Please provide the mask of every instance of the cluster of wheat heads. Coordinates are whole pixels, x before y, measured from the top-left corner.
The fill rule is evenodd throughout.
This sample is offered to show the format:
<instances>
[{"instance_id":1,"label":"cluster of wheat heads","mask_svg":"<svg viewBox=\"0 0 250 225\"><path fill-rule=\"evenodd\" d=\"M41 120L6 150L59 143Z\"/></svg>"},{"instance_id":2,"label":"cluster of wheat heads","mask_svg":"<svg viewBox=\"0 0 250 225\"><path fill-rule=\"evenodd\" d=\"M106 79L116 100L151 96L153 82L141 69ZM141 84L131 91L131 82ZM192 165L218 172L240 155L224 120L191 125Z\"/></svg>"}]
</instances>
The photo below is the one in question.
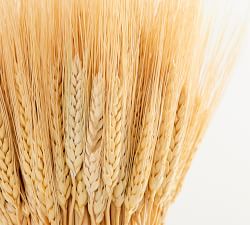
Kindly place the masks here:
<instances>
[{"instance_id":1,"label":"cluster of wheat heads","mask_svg":"<svg viewBox=\"0 0 250 225\"><path fill-rule=\"evenodd\" d=\"M238 39L238 35L231 36L229 42L225 42L222 31L215 38L211 29L213 20L206 21L202 16L199 0L112 0L47 0L43 1L29 0L1 0L0 9L0 223L4 225L58 225L95 225L99 224L114 225L157 225L163 223L166 211L180 190L191 161L206 128L211 115L217 103L234 58Z\"/></svg>"}]
</instances>

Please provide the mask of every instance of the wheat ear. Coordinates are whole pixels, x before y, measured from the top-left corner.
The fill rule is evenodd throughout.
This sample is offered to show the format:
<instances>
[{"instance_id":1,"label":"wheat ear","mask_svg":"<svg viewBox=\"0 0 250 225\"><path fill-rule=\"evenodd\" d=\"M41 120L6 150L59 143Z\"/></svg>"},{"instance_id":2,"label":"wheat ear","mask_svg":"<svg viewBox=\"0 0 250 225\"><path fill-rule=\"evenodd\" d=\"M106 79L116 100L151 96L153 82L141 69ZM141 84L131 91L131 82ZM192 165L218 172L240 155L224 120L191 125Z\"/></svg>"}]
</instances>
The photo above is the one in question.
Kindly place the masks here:
<instances>
[{"instance_id":1,"label":"wheat ear","mask_svg":"<svg viewBox=\"0 0 250 225\"><path fill-rule=\"evenodd\" d=\"M35 152L35 156L33 156L33 158L35 162L35 169L34 167L35 173L35 181L36 191L37 199L36 197L37 203L37 210L39 215L40 221L41 222L45 224L49 224L49 222L47 216L46 202L47 200L45 195L47 184L46 185L45 174L44 155L43 150L40 143L39 136L35 136L36 140L33 145L33 149Z\"/></svg>"},{"instance_id":2,"label":"wheat ear","mask_svg":"<svg viewBox=\"0 0 250 225\"><path fill-rule=\"evenodd\" d=\"M189 169L194 156L198 148L198 146L203 136L207 126L209 119L211 115L211 110L206 111L208 110L203 111L204 109L200 107L202 107L201 102L202 104L201 98L198 102L196 98L195 103L195 110L193 110L192 115L185 139L184 151L183 152L181 156L181 160L182 160L177 172L176 179L176 183L172 191L171 201L174 201L176 197L182 188L185 177Z\"/></svg>"},{"instance_id":3,"label":"wheat ear","mask_svg":"<svg viewBox=\"0 0 250 225\"><path fill-rule=\"evenodd\" d=\"M110 116L109 114L110 122L107 123L111 125L107 127L107 147L105 148L103 165L102 168L102 176L105 187L106 193L109 200L106 210L106 219L110 218L110 205L112 198L113 190L117 183L120 169L121 150L122 142L122 120L121 122L122 116L122 96L120 80L118 76L115 75L112 89L110 106ZM110 220L105 223L110 224Z\"/></svg>"},{"instance_id":4,"label":"wheat ear","mask_svg":"<svg viewBox=\"0 0 250 225\"><path fill-rule=\"evenodd\" d=\"M83 146L82 139L83 117L83 74L81 69L80 60L77 55L72 65L72 70L70 74L69 80L69 84L68 95L70 95L66 97L68 112L66 118L66 147L65 145L67 157L66 155L67 166L68 164L72 178L74 180L81 168L83 160Z\"/></svg>"},{"instance_id":5,"label":"wheat ear","mask_svg":"<svg viewBox=\"0 0 250 225\"><path fill-rule=\"evenodd\" d=\"M170 191L172 187L173 183L173 179L175 175L176 171L177 164L180 157L180 154L182 150L185 133L187 127L188 121L189 98L188 95L187 90L183 89L181 93L178 104L178 107L176 113L174 125L173 129L171 142L170 146L170 150L167 157L165 174L163 182L161 186L157 195L156 203L160 205L164 202L169 200L170 195Z\"/></svg>"},{"instance_id":6,"label":"wheat ear","mask_svg":"<svg viewBox=\"0 0 250 225\"><path fill-rule=\"evenodd\" d=\"M167 134L172 133L172 131L174 122L174 118L176 106L177 103L178 105L178 91L173 91L176 86L176 82L175 84L172 80L166 92L166 98L164 98L164 105L162 111L162 116L159 133L157 140L155 152L154 156L152 169L149 181L149 185L150 193L153 198L163 181L163 177L165 165L166 160L168 151L168 147L170 144L171 137L170 139Z\"/></svg>"},{"instance_id":7,"label":"wheat ear","mask_svg":"<svg viewBox=\"0 0 250 225\"><path fill-rule=\"evenodd\" d=\"M9 119L7 116L7 112L5 108L2 93L0 93L0 151L0 187L2 191L3 196L6 201L9 213L14 215L15 220L11 222L15 224L19 224L21 219L19 214L20 210L20 181L16 170L17 162L15 162L15 152L13 143L14 141L10 132L10 128Z\"/></svg>"},{"instance_id":8,"label":"wheat ear","mask_svg":"<svg viewBox=\"0 0 250 225\"><path fill-rule=\"evenodd\" d=\"M88 195L86 189L85 183L83 177L83 164L82 166L76 177L76 203L75 208L77 212L80 217L79 220L82 221L84 217L85 211L85 206L87 205ZM86 76L86 68L83 68L83 85L84 89L82 90L83 92L83 105L86 105L85 101L86 99L85 95L86 93L86 86L87 81ZM82 126L83 134L82 140L83 142L83 147L85 151L86 136L85 128L85 114L83 114L83 122ZM84 158L83 156L83 160L84 162Z\"/></svg>"},{"instance_id":9,"label":"wheat ear","mask_svg":"<svg viewBox=\"0 0 250 225\"><path fill-rule=\"evenodd\" d=\"M84 180L83 179L83 162L80 170L76 176L76 201L75 208L79 216L80 216L80 220L82 220L84 216L85 211L85 207L87 203L87 199L88 197ZM82 89L81 87L82 95L82 116L81 123L80 121L82 128L81 126L82 134L81 132L82 137L81 138L83 150L84 151L83 154L84 154L85 150L86 137L85 126L85 111L83 111L83 107L84 108L86 104L85 102L86 98L85 94L86 94L87 72L86 68L83 68L81 71L82 78ZM82 157L82 163L84 160L84 155ZM85 66L86 67L86 63Z\"/></svg>"},{"instance_id":10,"label":"wheat ear","mask_svg":"<svg viewBox=\"0 0 250 225\"><path fill-rule=\"evenodd\" d=\"M164 96L162 99L162 114L161 118L159 131L156 144L153 161L152 168L149 180L148 189L149 195L148 210L149 218L150 216L153 205L155 196L161 185L163 181L164 177L165 167L170 144L171 140L171 135L175 119L176 109L178 105L178 102L182 80L173 74L170 78L166 80L166 86L163 90ZM147 221L150 222L150 220Z\"/></svg>"},{"instance_id":11,"label":"wheat ear","mask_svg":"<svg viewBox=\"0 0 250 225\"><path fill-rule=\"evenodd\" d=\"M104 96L104 86L102 74L98 73L93 79L92 88L91 92L89 113L86 137L86 151L84 161L84 179L89 198L88 201L88 206L92 222L95 223L95 217L93 209L93 205L96 198L95 199L96 194L101 195L101 154L103 147L103 126L104 104L103 100Z\"/></svg>"},{"instance_id":12,"label":"wheat ear","mask_svg":"<svg viewBox=\"0 0 250 225\"><path fill-rule=\"evenodd\" d=\"M35 92L36 110L33 111L33 124L34 128L32 133L34 141L33 142L33 149L34 153L33 156L35 164L34 166L35 174L35 183L37 198L37 207L41 222L45 224L51 224L55 225L59 223L60 219L58 204L56 196L56 191L54 181L51 152L49 140L48 129L48 121L46 117L46 112L42 111L44 108L44 102L42 96L42 88L36 80L37 87L36 85L34 91Z\"/></svg>"},{"instance_id":13,"label":"wheat ear","mask_svg":"<svg viewBox=\"0 0 250 225\"><path fill-rule=\"evenodd\" d=\"M151 168L151 164L150 160L152 159L153 155L153 151L152 144L153 140L154 124L155 109L152 105L149 110L145 115L142 130L140 141L138 146L136 150L132 171L131 178L128 184L124 203L125 205L125 224L128 224L130 219L132 215L137 209L144 195L147 186Z\"/></svg>"},{"instance_id":14,"label":"wheat ear","mask_svg":"<svg viewBox=\"0 0 250 225\"><path fill-rule=\"evenodd\" d=\"M127 111L128 110L124 107L123 106L122 114L121 123L122 121L121 145L121 149L120 158L121 156L120 163L120 170L117 183L115 187L114 187L112 203L115 207L114 209L113 207L113 216L115 213L115 223L116 225L120 224L120 219L121 209L124 202L125 196L125 192L127 184L128 179L127 168L129 160L129 155L127 142L128 140L128 134L127 136L128 128L128 123L126 119ZM124 98L127 98L123 96L124 105L126 100Z\"/></svg>"},{"instance_id":15,"label":"wheat ear","mask_svg":"<svg viewBox=\"0 0 250 225\"><path fill-rule=\"evenodd\" d=\"M32 123L31 102L30 98L27 93L28 88L27 86L28 84L26 78L21 74L23 73L18 72L13 76L7 77L12 79L8 79L9 87L15 92L11 94L11 99L12 107L15 108L14 113L14 124L16 131L17 138L18 144L18 156L20 164L21 170L23 176L25 188L25 193L27 197L31 212L35 221L37 221L36 206L36 198L34 184L34 173L32 169L34 167L34 163L32 160L33 151L32 150Z\"/></svg>"},{"instance_id":16,"label":"wheat ear","mask_svg":"<svg viewBox=\"0 0 250 225\"><path fill-rule=\"evenodd\" d=\"M121 150L121 155L120 170L118 178L117 184L114 188L113 195L113 201L116 207L120 208L122 205L124 201L125 192L127 180L126 171L128 159L127 144L126 146L127 136L127 125L124 119L121 121L124 121L124 126L122 126L122 131Z\"/></svg>"},{"instance_id":17,"label":"wheat ear","mask_svg":"<svg viewBox=\"0 0 250 225\"><path fill-rule=\"evenodd\" d=\"M62 103L63 82L62 75L57 67L51 74L51 78L52 82L51 81L50 98L50 125L52 144L52 150L55 168L56 189L57 193L58 202L63 212L65 218L67 207L67 201L70 195L71 189L71 181L69 173L69 169L66 163L65 150L64 141L63 118L63 108Z\"/></svg>"},{"instance_id":18,"label":"wheat ear","mask_svg":"<svg viewBox=\"0 0 250 225\"><path fill-rule=\"evenodd\" d=\"M73 210L75 206L75 202L77 193L76 175L80 172L83 164L84 153L83 148L84 148L83 137L83 86L84 74L81 68L81 64L80 60L78 56L76 56L72 64L72 67L66 80L67 84L66 101L66 111L67 109L66 118L66 124L65 131L66 135L65 142L66 156L66 160L68 167L69 167L73 185L72 190L72 201L70 213L70 220L74 219L73 218Z\"/></svg>"}]
</instances>

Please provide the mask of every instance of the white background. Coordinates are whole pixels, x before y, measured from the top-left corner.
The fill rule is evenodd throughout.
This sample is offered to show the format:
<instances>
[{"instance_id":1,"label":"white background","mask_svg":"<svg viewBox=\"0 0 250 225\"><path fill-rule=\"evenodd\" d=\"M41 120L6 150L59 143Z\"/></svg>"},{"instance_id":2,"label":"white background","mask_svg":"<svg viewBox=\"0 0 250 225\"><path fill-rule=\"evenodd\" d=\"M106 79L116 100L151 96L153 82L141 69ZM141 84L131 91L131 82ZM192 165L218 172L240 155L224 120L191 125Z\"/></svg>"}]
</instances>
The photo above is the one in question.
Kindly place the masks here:
<instances>
[{"instance_id":1,"label":"white background","mask_svg":"<svg viewBox=\"0 0 250 225\"><path fill-rule=\"evenodd\" d=\"M250 21L248 21L248 28L241 52L234 70L233 75L223 96L221 103L215 113L186 178L183 189L177 198L175 203L169 209L166 220L166 225L250 225ZM236 0L236 7L243 2ZM240 10L233 15L236 18Z\"/></svg>"}]
</instances>

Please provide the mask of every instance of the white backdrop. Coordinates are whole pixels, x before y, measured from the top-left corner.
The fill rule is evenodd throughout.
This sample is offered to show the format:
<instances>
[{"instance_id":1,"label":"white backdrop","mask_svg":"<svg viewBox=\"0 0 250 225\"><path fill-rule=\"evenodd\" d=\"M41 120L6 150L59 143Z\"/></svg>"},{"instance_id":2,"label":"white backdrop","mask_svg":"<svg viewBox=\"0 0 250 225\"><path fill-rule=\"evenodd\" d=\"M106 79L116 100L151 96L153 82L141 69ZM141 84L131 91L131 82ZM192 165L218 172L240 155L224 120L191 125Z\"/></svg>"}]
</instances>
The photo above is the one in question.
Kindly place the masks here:
<instances>
[{"instance_id":1,"label":"white backdrop","mask_svg":"<svg viewBox=\"0 0 250 225\"><path fill-rule=\"evenodd\" d=\"M223 97L220 106L216 111L201 145L197 153L190 170L187 176L182 190L176 201L170 208L167 216L166 225L250 225L250 21L248 21L248 29L243 47L229 84ZM242 2L238 1L239 5Z\"/></svg>"}]
</instances>

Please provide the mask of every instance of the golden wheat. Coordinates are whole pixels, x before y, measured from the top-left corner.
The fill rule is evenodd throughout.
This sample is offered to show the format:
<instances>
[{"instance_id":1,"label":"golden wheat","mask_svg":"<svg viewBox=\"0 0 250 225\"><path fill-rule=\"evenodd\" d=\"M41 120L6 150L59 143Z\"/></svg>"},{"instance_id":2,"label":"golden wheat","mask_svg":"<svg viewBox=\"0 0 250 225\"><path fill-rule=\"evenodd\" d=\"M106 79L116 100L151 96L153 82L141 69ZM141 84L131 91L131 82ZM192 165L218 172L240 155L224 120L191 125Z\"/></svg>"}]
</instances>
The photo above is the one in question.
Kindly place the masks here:
<instances>
[{"instance_id":1,"label":"golden wheat","mask_svg":"<svg viewBox=\"0 0 250 225\"><path fill-rule=\"evenodd\" d=\"M51 85L50 100L51 108L50 106L51 111L50 118L50 124L52 144L52 151L54 160L55 170L55 177L57 186L56 186L58 198L58 201L63 211L65 212L67 208L67 201L70 196L71 188L71 181L69 173L69 169L66 164L65 150L64 143L63 121L62 108L62 77L57 69L51 73L52 78L51 79L52 83Z\"/></svg>"},{"instance_id":2,"label":"golden wheat","mask_svg":"<svg viewBox=\"0 0 250 225\"><path fill-rule=\"evenodd\" d=\"M83 142L82 144L83 138L82 134L83 126L83 79L84 79L80 63L79 58L76 58L72 66L72 72L69 78L69 96L66 96L68 104L69 110L68 108L68 113L66 117L66 143L65 147L66 147L67 158L66 158L68 166L69 166L72 178L74 179L80 170L82 165L83 159Z\"/></svg>"},{"instance_id":3,"label":"golden wheat","mask_svg":"<svg viewBox=\"0 0 250 225\"><path fill-rule=\"evenodd\" d=\"M152 145L153 141L154 123L153 115L154 117L154 109L150 109L147 113L144 119L143 130L141 135L141 139L135 154L135 159L133 163L133 167L131 176L131 180L129 182L126 193L125 202L125 224L128 224L130 219L132 215L137 209L146 189L151 167L150 164L151 164L154 146Z\"/></svg>"},{"instance_id":4,"label":"golden wheat","mask_svg":"<svg viewBox=\"0 0 250 225\"><path fill-rule=\"evenodd\" d=\"M19 152L18 153L20 161L21 171L23 175L25 187L27 189L26 193L30 206L32 213L34 214L36 210L34 180L34 173L32 169L34 166L32 149L32 145L31 116L32 118L31 111L31 106L29 97L27 95L27 89L25 88L26 84L22 84L21 77L20 73L14 77L16 83L12 86L16 92L13 100L13 104L16 110L14 116L15 124L17 131L17 139L19 142L18 148Z\"/></svg>"},{"instance_id":5,"label":"golden wheat","mask_svg":"<svg viewBox=\"0 0 250 225\"><path fill-rule=\"evenodd\" d=\"M172 135L170 150L167 157L165 175L162 187L163 193L161 193L160 200L160 204L170 197L168 191L171 190L171 181L173 178L176 171L176 166L178 162L181 149L182 149L183 142L187 124L188 118L187 119L188 105L188 98L185 92L185 90L184 89L181 93L180 98L178 104Z\"/></svg>"},{"instance_id":6,"label":"golden wheat","mask_svg":"<svg viewBox=\"0 0 250 225\"><path fill-rule=\"evenodd\" d=\"M115 76L112 89L113 91L111 94L110 113L109 117L110 121L110 127L107 132L107 146L104 153L103 167L102 172L102 176L108 198L108 202L106 210L106 218L109 220L110 216L110 206L112 198L113 190L116 185L118 181L118 177L120 170L121 151L122 143L121 139L122 137L122 120L121 122L122 114L122 97L121 86L120 82L119 77ZM111 224L108 220L106 224Z\"/></svg>"},{"instance_id":7,"label":"golden wheat","mask_svg":"<svg viewBox=\"0 0 250 225\"><path fill-rule=\"evenodd\" d=\"M0 215L0 223L4 225L72 225L156 225L163 224L169 207L180 191L193 158L204 135L213 112L218 103L239 48L241 33L241 25L234 29L234 34L227 40L225 33L233 27L223 25L217 34L213 28L216 21L211 17L206 17L202 10L202 0L123 0L119 1L97 0L48 0L44 1L26 0L1 1L0 8Z\"/></svg>"},{"instance_id":8,"label":"golden wheat","mask_svg":"<svg viewBox=\"0 0 250 225\"><path fill-rule=\"evenodd\" d=\"M89 207L92 212L90 215L92 220L95 221L97 215L97 219L100 220L100 216L102 209L97 210L95 205L96 201L101 201L103 188L101 184L101 156L103 149L103 122L104 108L103 101L104 95L103 97L104 87L103 78L101 73L94 77L91 94L90 104L90 108L87 133L86 142L86 148L84 164L84 179L89 197L88 204L89 202ZM93 208L95 207L95 211Z\"/></svg>"},{"instance_id":9,"label":"golden wheat","mask_svg":"<svg viewBox=\"0 0 250 225\"><path fill-rule=\"evenodd\" d=\"M122 107L121 90L120 85L119 78L115 78L113 89L111 104L110 111L111 111L110 120L110 129L108 138L111 138L107 142L111 143L108 145L104 155L103 170L103 178L106 190L108 195L112 197L112 190L116 184L118 177L119 170L120 164L121 140L121 119Z\"/></svg>"},{"instance_id":10,"label":"golden wheat","mask_svg":"<svg viewBox=\"0 0 250 225\"><path fill-rule=\"evenodd\" d=\"M33 155L34 167L35 179L34 179L37 205L37 209L40 221L45 224L58 224L61 219L59 213L59 209L58 202L56 196L55 180L54 179L53 173L52 156L50 143L49 139L48 118L48 113L51 112L44 111L45 99L45 95L43 83L40 79L42 77L38 76L33 81L34 83L33 96L33 115L32 113L33 129L32 133L33 141Z\"/></svg>"},{"instance_id":11,"label":"golden wheat","mask_svg":"<svg viewBox=\"0 0 250 225\"><path fill-rule=\"evenodd\" d=\"M172 133L175 117L175 111L177 106L180 86L182 82L177 76L173 76L168 82L166 89L166 96L165 101L163 107L162 119L161 121L159 135L158 135L156 147L154 157L153 165L149 182L149 188L151 192L152 202L154 197L161 185L163 181L166 161L169 150L169 147L171 139L168 134Z\"/></svg>"},{"instance_id":12,"label":"golden wheat","mask_svg":"<svg viewBox=\"0 0 250 225\"><path fill-rule=\"evenodd\" d=\"M20 199L20 182L17 170L17 164L15 156L15 150L13 144L13 139L11 139L10 126L8 122L7 113L4 105L2 93L0 93L0 151L0 187L2 191L3 196L6 202L6 207L10 215L14 215L14 220L11 221L16 225L20 219ZM13 218L13 216L10 217Z\"/></svg>"}]
</instances>

